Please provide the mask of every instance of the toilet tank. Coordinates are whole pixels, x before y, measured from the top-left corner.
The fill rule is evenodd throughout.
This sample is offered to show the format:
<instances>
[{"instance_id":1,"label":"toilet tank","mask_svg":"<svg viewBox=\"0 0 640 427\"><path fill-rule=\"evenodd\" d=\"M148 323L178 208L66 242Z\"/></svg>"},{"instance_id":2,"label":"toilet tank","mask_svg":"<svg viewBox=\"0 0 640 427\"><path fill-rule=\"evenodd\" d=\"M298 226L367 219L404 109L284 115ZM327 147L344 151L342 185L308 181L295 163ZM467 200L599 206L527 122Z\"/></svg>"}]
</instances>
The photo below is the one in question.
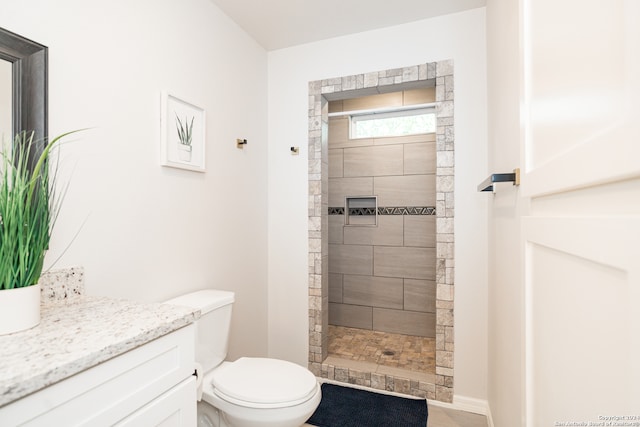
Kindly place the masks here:
<instances>
[{"instance_id":1,"label":"toilet tank","mask_svg":"<svg viewBox=\"0 0 640 427\"><path fill-rule=\"evenodd\" d=\"M208 289L183 295L164 302L168 304L184 306L200 310L202 316L195 322L196 330L195 357L197 363L201 364L205 373L216 367L224 361L227 355L232 309L234 298L234 292Z\"/></svg>"}]
</instances>

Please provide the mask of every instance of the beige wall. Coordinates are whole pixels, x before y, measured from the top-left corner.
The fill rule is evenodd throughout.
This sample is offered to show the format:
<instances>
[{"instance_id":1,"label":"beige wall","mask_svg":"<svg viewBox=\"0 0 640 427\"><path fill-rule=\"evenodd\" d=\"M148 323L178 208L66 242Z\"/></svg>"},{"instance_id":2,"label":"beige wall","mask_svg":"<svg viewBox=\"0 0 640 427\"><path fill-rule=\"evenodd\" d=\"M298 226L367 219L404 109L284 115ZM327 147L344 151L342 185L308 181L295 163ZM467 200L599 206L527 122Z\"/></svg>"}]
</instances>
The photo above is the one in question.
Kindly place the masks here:
<instances>
[{"instance_id":1,"label":"beige wall","mask_svg":"<svg viewBox=\"0 0 640 427\"><path fill-rule=\"evenodd\" d=\"M0 26L49 47L49 130L52 135L79 128L91 128L61 146L60 182L70 183L55 229L46 267L62 255L56 267L85 266L87 294L159 302L182 293L204 288L219 288L236 292L229 357L267 354L267 218L267 148L267 53L209 0L164 1L142 0L85 1L63 0L52 2L28 0L17 2L1 1ZM200 173L160 166L160 94L163 89L206 110L206 173ZM236 149L235 139L241 137L249 141L244 150Z\"/></svg>"},{"instance_id":2,"label":"beige wall","mask_svg":"<svg viewBox=\"0 0 640 427\"><path fill-rule=\"evenodd\" d=\"M309 82L336 77L397 68L451 58L455 65L455 250L455 394L469 398L486 399L486 349L487 219L487 195L477 193L476 186L487 174L486 147L486 87L485 8L481 8L394 27L269 52L269 180L269 354L306 365L309 355L309 219L309 159L306 150L309 126ZM300 155L291 156L291 146L300 146Z\"/></svg>"},{"instance_id":3,"label":"beige wall","mask_svg":"<svg viewBox=\"0 0 640 427\"><path fill-rule=\"evenodd\" d=\"M329 208L344 208L344 214L329 214L329 323L335 325L430 337L435 337L435 215L374 215L363 217L351 217L345 204L346 198L357 196L376 196L378 208L395 207L435 206L435 134L427 134L398 137L351 139L349 135L349 115L329 118ZM395 107L415 104L435 102L435 89L431 87L329 102L329 112L336 112Z\"/></svg>"}]
</instances>

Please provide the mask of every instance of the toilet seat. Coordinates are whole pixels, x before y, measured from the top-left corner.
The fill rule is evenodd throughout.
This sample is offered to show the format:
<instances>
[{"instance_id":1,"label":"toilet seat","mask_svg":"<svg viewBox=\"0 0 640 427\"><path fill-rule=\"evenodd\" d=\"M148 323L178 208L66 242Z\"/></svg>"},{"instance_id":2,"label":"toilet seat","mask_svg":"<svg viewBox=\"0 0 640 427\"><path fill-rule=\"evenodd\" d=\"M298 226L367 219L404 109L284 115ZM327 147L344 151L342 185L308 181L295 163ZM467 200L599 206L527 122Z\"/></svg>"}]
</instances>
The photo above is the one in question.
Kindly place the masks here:
<instances>
[{"instance_id":1,"label":"toilet seat","mask_svg":"<svg viewBox=\"0 0 640 427\"><path fill-rule=\"evenodd\" d=\"M214 371L212 377L213 393L223 400L236 405L254 408L280 408L298 405L310 399L317 393L318 385L315 376L309 371L294 363L282 360L265 358L251 358L243 357L232 363L227 364Z\"/></svg>"}]
</instances>

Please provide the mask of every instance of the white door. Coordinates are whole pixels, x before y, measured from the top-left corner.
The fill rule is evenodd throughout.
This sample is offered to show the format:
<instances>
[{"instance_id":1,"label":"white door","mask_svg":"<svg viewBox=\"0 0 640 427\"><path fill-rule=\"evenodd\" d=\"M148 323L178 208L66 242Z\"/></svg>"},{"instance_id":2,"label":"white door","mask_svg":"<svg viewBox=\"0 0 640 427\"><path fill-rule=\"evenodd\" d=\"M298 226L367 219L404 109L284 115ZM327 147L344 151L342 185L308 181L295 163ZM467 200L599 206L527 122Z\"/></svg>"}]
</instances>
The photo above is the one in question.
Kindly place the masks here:
<instances>
[{"instance_id":1,"label":"white door","mask_svg":"<svg viewBox=\"0 0 640 427\"><path fill-rule=\"evenodd\" d=\"M526 426L593 425L640 425L640 27L640 0L521 0L521 26L523 85L522 100L522 164L521 193L529 205L529 215L521 219L524 250Z\"/></svg>"}]
</instances>

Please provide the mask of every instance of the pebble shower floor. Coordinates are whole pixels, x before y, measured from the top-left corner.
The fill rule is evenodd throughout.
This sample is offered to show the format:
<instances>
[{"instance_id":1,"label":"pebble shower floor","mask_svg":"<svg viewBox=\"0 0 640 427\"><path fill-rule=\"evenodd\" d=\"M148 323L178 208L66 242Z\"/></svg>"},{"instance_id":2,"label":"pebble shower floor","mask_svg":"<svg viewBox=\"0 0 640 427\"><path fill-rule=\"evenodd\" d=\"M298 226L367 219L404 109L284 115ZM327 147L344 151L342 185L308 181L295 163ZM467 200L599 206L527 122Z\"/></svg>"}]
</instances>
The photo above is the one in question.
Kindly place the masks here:
<instances>
[{"instance_id":1,"label":"pebble shower floor","mask_svg":"<svg viewBox=\"0 0 640 427\"><path fill-rule=\"evenodd\" d=\"M328 351L329 355L337 358L372 363L379 365L403 369L416 372L435 374L435 338L430 338L397 334L329 325L329 346Z\"/></svg>"}]
</instances>

